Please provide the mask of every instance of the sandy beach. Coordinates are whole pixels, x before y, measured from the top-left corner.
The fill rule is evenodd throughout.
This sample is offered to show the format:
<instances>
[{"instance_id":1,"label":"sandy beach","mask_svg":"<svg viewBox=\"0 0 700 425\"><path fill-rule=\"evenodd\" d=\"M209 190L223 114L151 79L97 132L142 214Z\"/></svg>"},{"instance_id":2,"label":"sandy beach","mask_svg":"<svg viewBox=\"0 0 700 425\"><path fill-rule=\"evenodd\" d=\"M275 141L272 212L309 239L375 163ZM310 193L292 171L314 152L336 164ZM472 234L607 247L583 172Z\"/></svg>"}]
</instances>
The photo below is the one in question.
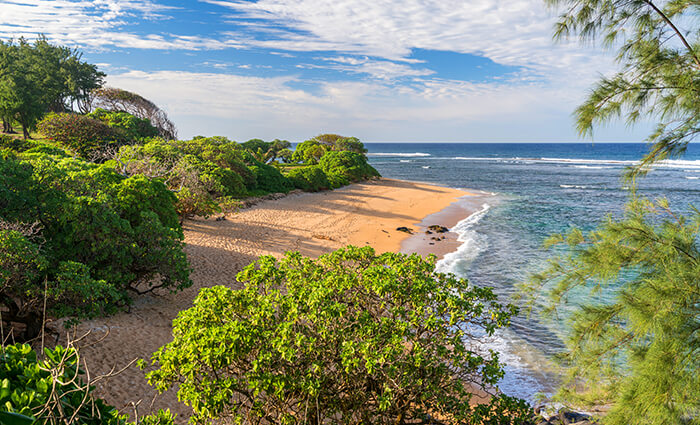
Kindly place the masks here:
<instances>
[{"instance_id":1,"label":"sandy beach","mask_svg":"<svg viewBox=\"0 0 700 425\"><path fill-rule=\"evenodd\" d=\"M425 228L432 223L450 227L470 213L469 209L461 206L456 201L471 194L463 191L425 184L386 179L380 179L348 186L331 192L293 194L278 200L265 201L218 221L213 218L189 220L185 223L186 249L192 268L193 287L175 294L163 293L136 298L130 312L82 324L76 334L92 331L82 344L82 353L93 376L126 365L133 358L149 358L154 351L171 340L171 323L179 311L188 308L201 288L216 285L236 286L235 277L240 270L261 255L279 256L290 249L314 257L346 245L373 246L378 252L395 251L444 254L455 248L457 243L452 233L446 240L434 242L425 233ZM131 413L129 403L141 401L138 414L144 414L153 409L168 408L182 416L188 416L188 408L177 401L175 390L158 397L144 379L144 372L133 366L118 375L97 385L98 394L127 413ZM416 231L414 236L395 230L403 225ZM104 338L94 345L88 344L100 338Z\"/></svg>"}]
</instances>

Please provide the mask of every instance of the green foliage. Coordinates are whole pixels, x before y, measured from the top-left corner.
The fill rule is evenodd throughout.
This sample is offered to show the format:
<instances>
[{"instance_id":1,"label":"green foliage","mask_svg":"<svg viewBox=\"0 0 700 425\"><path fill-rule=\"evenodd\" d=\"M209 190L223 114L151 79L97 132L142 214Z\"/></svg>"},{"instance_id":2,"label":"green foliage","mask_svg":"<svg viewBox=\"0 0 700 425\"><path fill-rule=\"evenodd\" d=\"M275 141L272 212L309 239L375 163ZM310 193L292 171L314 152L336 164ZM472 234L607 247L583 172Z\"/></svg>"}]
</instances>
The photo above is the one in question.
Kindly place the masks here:
<instances>
[{"instance_id":1,"label":"green foliage","mask_svg":"<svg viewBox=\"0 0 700 425\"><path fill-rule=\"evenodd\" d=\"M138 422L138 425L174 425L174 422L176 415L172 414L169 409L164 410L160 409L157 412L147 416Z\"/></svg>"},{"instance_id":2,"label":"green foliage","mask_svg":"<svg viewBox=\"0 0 700 425\"><path fill-rule=\"evenodd\" d=\"M116 112L124 112L132 115L140 119L148 120L149 124L156 128L160 137L166 140L177 140L177 131L175 126L170 120L165 112L152 102L137 94L122 89L110 87L94 89L90 94L91 97L90 108L95 107Z\"/></svg>"},{"instance_id":3,"label":"green foliage","mask_svg":"<svg viewBox=\"0 0 700 425\"><path fill-rule=\"evenodd\" d=\"M152 140L141 146L123 146L111 164L127 175L144 174L154 178L160 178L167 182L169 188L176 193L178 200L178 211L181 217L190 217L194 215L207 216L219 210L217 203L218 198L246 197L250 191L258 188L257 174L243 161L245 153L236 143L221 137L206 138L198 137L190 141L176 141Z\"/></svg>"},{"instance_id":4,"label":"green foliage","mask_svg":"<svg viewBox=\"0 0 700 425\"><path fill-rule=\"evenodd\" d=\"M281 192L289 192L293 187L290 181L286 177L281 174L279 170L274 167L264 164L259 164L257 165L252 165L249 167L256 177L257 185L258 189L264 192L272 193Z\"/></svg>"},{"instance_id":5,"label":"green foliage","mask_svg":"<svg viewBox=\"0 0 700 425\"><path fill-rule=\"evenodd\" d=\"M242 148L248 151L255 156L257 161L264 163L267 163L276 159L280 156L281 151L287 150L291 147L291 143L285 140L276 139L271 142L265 142L260 139L252 139L241 144Z\"/></svg>"},{"instance_id":6,"label":"green foliage","mask_svg":"<svg viewBox=\"0 0 700 425\"><path fill-rule=\"evenodd\" d=\"M6 422L5 418L13 414L34 418L36 424L70 423L110 425L127 425L126 417L122 415L113 407L92 395L93 388L85 384L82 380L84 373L80 368L79 357L74 349L58 346L54 349L45 349L45 360L39 361L35 353L29 345L16 344L5 347L0 355L2 359L0 370L0 408L3 412L0 420L4 423L23 423L20 417L14 415L15 422Z\"/></svg>"},{"instance_id":7,"label":"green foliage","mask_svg":"<svg viewBox=\"0 0 700 425\"><path fill-rule=\"evenodd\" d=\"M547 288L551 311L567 301L567 295L576 291L590 291L592 300L575 307L564 360L571 367L569 377L559 396L567 400L585 400L595 403L613 403L613 407L602 423L623 425L648 424L699 424L698 407L700 403L700 341L698 337L700 310L700 254L698 243L700 235L700 212L694 210L688 219L670 210L665 199L655 203L636 198L628 206L625 217L619 221L609 218L601 228L586 234L576 230L567 236L559 235L552 242L567 243L571 250L569 255L554 260L549 268L532 280L527 288L533 295ZM584 387L589 392L579 392Z\"/></svg>"},{"instance_id":8,"label":"green foliage","mask_svg":"<svg viewBox=\"0 0 700 425\"><path fill-rule=\"evenodd\" d=\"M593 124L624 116L630 125L648 117L658 117L661 121L648 139L655 144L634 173L645 172L654 162L683 153L689 141L695 139L700 132L700 92L697 85L700 75L700 35L697 18L700 7L694 0L678 0L663 2L640 0L617 2L593 0L545 0L548 4L564 10L556 27L557 39L577 32L583 40L601 37L606 45L617 47L621 71L615 75L601 78L588 98L576 111L578 130L584 135L592 135Z\"/></svg>"},{"instance_id":9,"label":"green foliage","mask_svg":"<svg viewBox=\"0 0 700 425\"><path fill-rule=\"evenodd\" d=\"M50 113L39 122L37 128L47 139L54 141L78 154L83 158L87 158L111 145L124 144L127 140L124 133L112 128L103 122L86 116L70 113Z\"/></svg>"},{"instance_id":10,"label":"green foliage","mask_svg":"<svg viewBox=\"0 0 700 425\"><path fill-rule=\"evenodd\" d=\"M139 118L129 113L118 111L108 111L104 109L98 108L86 116L100 121L106 124L111 128L116 129L122 138L130 142L141 141L148 138L157 137L160 131L155 127L151 125L150 120L143 118Z\"/></svg>"},{"instance_id":11,"label":"green foliage","mask_svg":"<svg viewBox=\"0 0 700 425\"><path fill-rule=\"evenodd\" d=\"M329 152L321 158L319 165L324 172L330 175L339 175L352 182L354 182L380 176L378 172L368 163L364 155L358 153L345 151L338 152Z\"/></svg>"},{"instance_id":12,"label":"green foliage","mask_svg":"<svg viewBox=\"0 0 700 425\"><path fill-rule=\"evenodd\" d=\"M425 260L419 256L389 253L377 257L371 248L347 247L314 260L289 252L280 261L266 255L240 273L237 279L246 286L239 291L222 286L203 289L190 309L181 312L173 324L173 341L154 353L153 362L159 368L147 374L150 383L162 392L178 384L178 398L194 408L194 424L223 420L235 423L264 421L271 424L338 423L407 423L436 416L467 424L522 424L530 414L524 403L498 394L486 405L471 406L473 386L491 387L504 375L496 353L482 354L473 350L477 333L488 335L508 324L515 307L499 305L491 289L472 286L465 280L435 272L435 257Z\"/></svg>"},{"instance_id":13,"label":"green foliage","mask_svg":"<svg viewBox=\"0 0 700 425\"><path fill-rule=\"evenodd\" d=\"M81 53L66 47L51 45L45 37L41 36L32 44L22 38L17 41L0 42L0 117L10 121L15 118L22 124L25 140L46 110L61 112L75 109L86 113L91 91L102 85L105 74L97 71L97 67L81 60Z\"/></svg>"},{"instance_id":14,"label":"green foliage","mask_svg":"<svg viewBox=\"0 0 700 425\"><path fill-rule=\"evenodd\" d=\"M179 289L190 286L189 269L183 248L183 237L175 207L176 197L161 182L141 176L123 177L109 167L96 165L72 158L59 158L37 153L26 153L19 157L0 157L0 223L8 230L2 230L1 248L3 259L0 263L0 301L9 313L3 313L3 320L23 323L27 325L26 338L34 337L40 329L43 298L46 293L48 312L55 317L87 318L109 313L128 304L130 291L162 288ZM38 223L27 231L22 223Z\"/></svg>"},{"instance_id":15,"label":"green foliage","mask_svg":"<svg viewBox=\"0 0 700 425\"><path fill-rule=\"evenodd\" d=\"M320 159L324 156L328 149L318 141L311 139L313 140L308 140L297 145L294 151L292 158L294 162L302 162L308 164L317 164Z\"/></svg>"},{"instance_id":16,"label":"green foliage","mask_svg":"<svg viewBox=\"0 0 700 425\"><path fill-rule=\"evenodd\" d=\"M307 191L317 191L331 189L331 184L326 175L319 166L306 166L304 167L296 168L290 171L287 176L293 184L295 188Z\"/></svg>"}]
</instances>

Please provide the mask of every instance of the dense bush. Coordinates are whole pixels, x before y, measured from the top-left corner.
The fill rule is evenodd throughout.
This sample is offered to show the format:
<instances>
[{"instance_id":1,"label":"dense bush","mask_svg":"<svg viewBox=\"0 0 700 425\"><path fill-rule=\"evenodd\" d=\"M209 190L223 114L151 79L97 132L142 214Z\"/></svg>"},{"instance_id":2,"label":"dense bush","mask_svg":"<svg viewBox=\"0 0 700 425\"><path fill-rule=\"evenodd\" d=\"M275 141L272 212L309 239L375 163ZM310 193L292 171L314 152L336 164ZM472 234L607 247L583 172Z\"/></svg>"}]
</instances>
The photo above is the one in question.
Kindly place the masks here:
<instances>
[{"instance_id":1,"label":"dense bush","mask_svg":"<svg viewBox=\"0 0 700 425\"><path fill-rule=\"evenodd\" d=\"M86 115L89 117L100 121L106 124L110 127L117 130L123 139L130 141L140 141L147 138L156 137L159 135L159 130L155 127L151 125L150 120L143 118L139 118L129 113L118 111L109 111L99 108Z\"/></svg>"},{"instance_id":2,"label":"dense bush","mask_svg":"<svg viewBox=\"0 0 700 425\"><path fill-rule=\"evenodd\" d=\"M363 180L374 177L378 177L379 173L368 163L364 155L358 153L345 151L338 152L328 152L320 160L319 165L324 172L330 175L338 175L343 177L352 182Z\"/></svg>"},{"instance_id":3,"label":"dense bush","mask_svg":"<svg viewBox=\"0 0 700 425\"><path fill-rule=\"evenodd\" d=\"M320 167L316 166L307 166L293 169L286 175L294 185L295 188L307 191L316 191L330 189L331 185L326 175Z\"/></svg>"},{"instance_id":4,"label":"dense bush","mask_svg":"<svg viewBox=\"0 0 700 425\"><path fill-rule=\"evenodd\" d=\"M257 183L258 191L273 193L282 192L286 193L293 189L293 186L289 179L283 175L281 173L277 168L266 164L256 163L257 164L248 166L255 176Z\"/></svg>"},{"instance_id":5,"label":"dense bush","mask_svg":"<svg viewBox=\"0 0 700 425\"><path fill-rule=\"evenodd\" d=\"M451 423L480 424L522 424L530 413L525 403L496 393L485 405L472 405L473 385L488 391L504 374L495 352L485 355L478 348L477 334L491 335L496 329L507 325L515 308L498 304L491 289L472 286L465 280L435 272L435 259L423 260L419 255L387 253L377 257L372 249L348 247L313 260L291 252L278 261L271 256L262 257L239 274L238 280L246 285L239 291L222 286L202 290L190 309L182 312L174 322L173 341L154 353L152 361L159 368L147 374L150 383L162 392L178 384L178 397L193 408L195 423L224 420L233 423L263 420L269 424L302 424L307 423L366 424L428 423L431 417L449 418Z\"/></svg>"},{"instance_id":6,"label":"dense bush","mask_svg":"<svg viewBox=\"0 0 700 425\"><path fill-rule=\"evenodd\" d=\"M312 139L303 142L297 145L292 156L292 160L297 163L316 164L326 153L329 149L318 141Z\"/></svg>"},{"instance_id":7,"label":"dense bush","mask_svg":"<svg viewBox=\"0 0 700 425\"><path fill-rule=\"evenodd\" d=\"M159 136L167 140L172 140L177 139L177 131L174 124L170 120L165 112L152 102L136 93L131 92L118 88L106 87L94 90L90 93L91 97L91 101L90 108L94 107L101 108L112 111L123 111L142 119L147 119L150 123L158 129Z\"/></svg>"},{"instance_id":8,"label":"dense bush","mask_svg":"<svg viewBox=\"0 0 700 425\"><path fill-rule=\"evenodd\" d=\"M243 160L244 153L236 143L223 138L205 138L199 137L189 141L175 141L153 140L141 146L126 146L121 148L114 161L109 163L128 175L144 174L150 177L163 179L171 190L176 192L178 200L177 207L181 217L190 217L194 215L207 216L218 210L216 199L220 197L244 197L258 187L257 177L253 170L249 168Z\"/></svg>"},{"instance_id":9,"label":"dense bush","mask_svg":"<svg viewBox=\"0 0 700 425\"><path fill-rule=\"evenodd\" d=\"M20 157L5 156L0 158L0 223L5 223L1 239L0 302L10 312L2 316L3 321L25 323L25 338L33 337L39 329L44 288L48 289L47 308L54 317L73 316L79 319L108 313L127 304L130 292L161 287L177 289L190 285L189 270L183 248L183 237L175 207L176 197L161 182L141 176L125 177L106 166L101 166L70 158L59 158L37 153L24 154ZM38 223L40 233L22 232L22 223Z\"/></svg>"},{"instance_id":10,"label":"dense bush","mask_svg":"<svg viewBox=\"0 0 700 425\"><path fill-rule=\"evenodd\" d=\"M44 359L40 360L29 345L16 344L3 347L0 357L0 422L4 425L50 425L62 423L68 424L107 425L136 425L127 421L127 416L120 414L116 408L93 395L94 388L81 367L79 353L73 348L64 348L60 346L44 350ZM173 425L174 416L168 411L160 410L156 413L141 418L139 425Z\"/></svg>"},{"instance_id":11,"label":"dense bush","mask_svg":"<svg viewBox=\"0 0 700 425\"><path fill-rule=\"evenodd\" d=\"M121 133L101 121L82 115L67 113L51 113L44 117L37 125L38 131L44 135L47 139L52 140L86 158L105 148L110 145L116 145L124 143L126 139Z\"/></svg>"},{"instance_id":12,"label":"dense bush","mask_svg":"<svg viewBox=\"0 0 700 425\"><path fill-rule=\"evenodd\" d=\"M20 153L24 152L31 153L43 153L60 156L69 156L66 151L52 144L41 141L28 139L26 140L4 135L0 135L0 149L7 149L16 153Z\"/></svg>"},{"instance_id":13,"label":"dense bush","mask_svg":"<svg viewBox=\"0 0 700 425\"><path fill-rule=\"evenodd\" d=\"M45 361L39 361L36 354L29 345L16 344L4 347L1 355L2 363L0 370L0 410L21 414L35 419L37 424L67 423L121 425L127 425L126 416L120 415L116 408L93 396L91 388L81 381L79 359L75 351L58 346L54 349L45 349Z\"/></svg>"}]
</instances>

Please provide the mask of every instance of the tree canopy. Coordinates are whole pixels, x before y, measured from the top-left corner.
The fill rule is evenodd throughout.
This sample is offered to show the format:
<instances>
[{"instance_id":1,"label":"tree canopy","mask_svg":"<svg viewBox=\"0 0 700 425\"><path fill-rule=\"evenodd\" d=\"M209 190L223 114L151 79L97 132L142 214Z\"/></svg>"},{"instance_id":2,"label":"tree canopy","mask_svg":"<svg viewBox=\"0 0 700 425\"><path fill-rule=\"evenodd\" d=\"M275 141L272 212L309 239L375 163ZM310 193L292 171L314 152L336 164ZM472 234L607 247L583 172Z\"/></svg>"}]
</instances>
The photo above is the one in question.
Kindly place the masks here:
<instances>
[{"instance_id":1,"label":"tree canopy","mask_svg":"<svg viewBox=\"0 0 700 425\"><path fill-rule=\"evenodd\" d=\"M177 139L177 130L174 124L168 117L166 113L154 103L140 95L126 90L110 87L95 89L91 93L91 108L102 108L110 111L125 112L142 119L148 119L153 126L157 128L159 132L159 136L167 140Z\"/></svg>"},{"instance_id":2,"label":"tree canopy","mask_svg":"<svg viewBox=\"0 0 700 425\"><path fill-rule=\"evenodd\" d=\"M625 217L617 220L610 217L602 227L589 233L573 230L567 235L554 235L548 244L569 244L570 253L551 262L550 267L534 277L528 288L535 295L544 289L550 300L550 312L566 300L569 294L584 291L589 292L590 300L574 309L571 332L567 340L568 351L563 353L563 359L571 368L560 396L566 400L599 404L614 403L611 412L602 419L605 424L623 425L662 424L700 424L697 408L700 404L700 277L700 213L696 210L687 218L671 210L666 201L653 202L637 198L628 205Z\"/></svg>"},{"instance_id":3,"label":"tree canopy","mask_svg":"<svg viewBox=\"0 0 700 425\"><path fill-rule=\"evenodd\" d=\"M697 17L700 12L700 4L694 0L657 1L653 0L544 0L551 6L564 10L556 27L555 37L560 38L575 34L586 40L601 38L605 45L618 49L617 60L621 68L615 75L601 78L583 104L576 110L577 128L582 135L592 135L594 124L622 117L631 125L645 118L659 118L659 123L648 139L654 145L636 172L645 171L653 162L682 154L689 142L697 138L700 133L700 35Z\"/></svg>"},{"instance_id":4,"label":"tree canopy","mask_svg":"<svg viewBox=\"0 0 700 425\"><path fill-rule=\"evenodd\" d=\"M280 260L265 255L238 275L238 280L246 286L240 291L221 286L201 290L191 309L181 312L173 324L173 341L154 353L153 362L158 368L147 375L150 383L162 392L178 384L178 398L194 408L194 423L207 423L223 419L238 423L300 424L406 424L411 423L522 424L531 413L524 403L491 390L504 374L496 353L478 350L478 339L508 324L515 307L499 304L491 289L470 285L466 280L435 272L435 257L425 260L416 255L388 253L377 256L372 248L347 247L313 260L291 252ZM475 387L493 393L493 397L479 405L473 397Z\"/></svg>"},{"instance_id":5,"label":"tree canopy","mask_svg":"<svg viewBox=\"0 0 700 425\"><path fill-rule=\"evenodd\" d=\"M23 127L25 139L46 111L61 112L75 110L86 112L91 91L102 86L105 74L98 71L96 66L82 61L82 55L79 51L65 47L50 44L45 37L40 36L33 44L22 38L17 41L0 42L0 118L7 123L16 119Z\"/></svg>"}]
</instances>

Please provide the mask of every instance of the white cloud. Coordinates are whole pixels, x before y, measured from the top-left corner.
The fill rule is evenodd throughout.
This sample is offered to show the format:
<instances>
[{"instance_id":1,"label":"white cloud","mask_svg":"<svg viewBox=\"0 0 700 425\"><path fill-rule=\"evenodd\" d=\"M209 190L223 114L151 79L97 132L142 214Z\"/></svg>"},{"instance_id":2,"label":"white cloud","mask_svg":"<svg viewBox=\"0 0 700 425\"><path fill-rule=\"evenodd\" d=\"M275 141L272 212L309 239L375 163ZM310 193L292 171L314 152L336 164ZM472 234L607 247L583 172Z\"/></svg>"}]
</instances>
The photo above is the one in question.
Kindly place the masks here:
<instances>
[{"instance_id":1,"label":"white cloud","mask_svg":"<svg viewBox=\"0 0 700 425\"><path fill-rule=\"evenodd\" d=\"M389 80L401 77L411 77L426 76L435 74L435 71L425 68L421 69L417 69L407 65L390 61L374 60L368 58L340 56L335 57L321 58L318 59L331 63L326 68L342 71L363 74L367 74L373 77L385 80ZM322 69L323 66L316 66Z\"/></svg>"},{"instance_id":2,"label":"white cloud","mask_svg":"<svg viewBox=\"0 0 700 425\"><path fill-rule=\"evenodd\" d=\"M365 140L407 141L426 140L460 141L547 140L576 140L569 113L578 101L564 88L555 88L527 82L515 86L511 84L480 84L434 79L407 86L396 86L376 80L371 82L321 82L315 91L297 88L305 82L292 77L261 78L248 76L170 71L151 73L132 71L107 77L109 85L135 91L152 100L164 108L179 127L181 136L188 137L198 134L225 135L237 140L246 140L252 138L302 140L320 132L335 132L357 136ZM623 133L613 131L607 139L623 139Z\"/></svg>"},{"instance_id":3,"label":"white cloud","mask_svg":"<svg viewBox=\"0 0 700 425\"><path fill-rule=\"evenodd\" d=\"M49 0L3 0L0 10L0 39L17 38L21 36L34 39L40 33L45 35L54 42L75 46L98 49L109 47L170 50L175 49L195 50L200 49L220 49L230 47L242 47L238 43L230 39L218 40L212 38L171 34L137 34L123 29L129 19L135 18L148 20L167 19L163 12L173 9L147 0L95 0L91 1Z\"/></svg>"},{"instance_id":4,"label":"white cloud","mask_svg":"<svg viewBox=\"0 0 700 425\"><path fill-rule=\"evenodd\" d=\"M393 0L260 0L256 2L220 0L203 0L209 3L227 7L237 12L235 23L252 19L259 23L260 31L273 27L266 38L251 39L248 34L230 32L233 37L245 38L245 44L290 51L334 51L382 58L394 61L408 60L413 49L441 50L479 55L504 65L525 67L546 77L554 72L590 76L592 69L609 68L609 59L597 51L584 49L573 45L554 46L551 37L554 19L541 0L469 0L404 0L400 2Z\"/></svg>"}]
</instances>

